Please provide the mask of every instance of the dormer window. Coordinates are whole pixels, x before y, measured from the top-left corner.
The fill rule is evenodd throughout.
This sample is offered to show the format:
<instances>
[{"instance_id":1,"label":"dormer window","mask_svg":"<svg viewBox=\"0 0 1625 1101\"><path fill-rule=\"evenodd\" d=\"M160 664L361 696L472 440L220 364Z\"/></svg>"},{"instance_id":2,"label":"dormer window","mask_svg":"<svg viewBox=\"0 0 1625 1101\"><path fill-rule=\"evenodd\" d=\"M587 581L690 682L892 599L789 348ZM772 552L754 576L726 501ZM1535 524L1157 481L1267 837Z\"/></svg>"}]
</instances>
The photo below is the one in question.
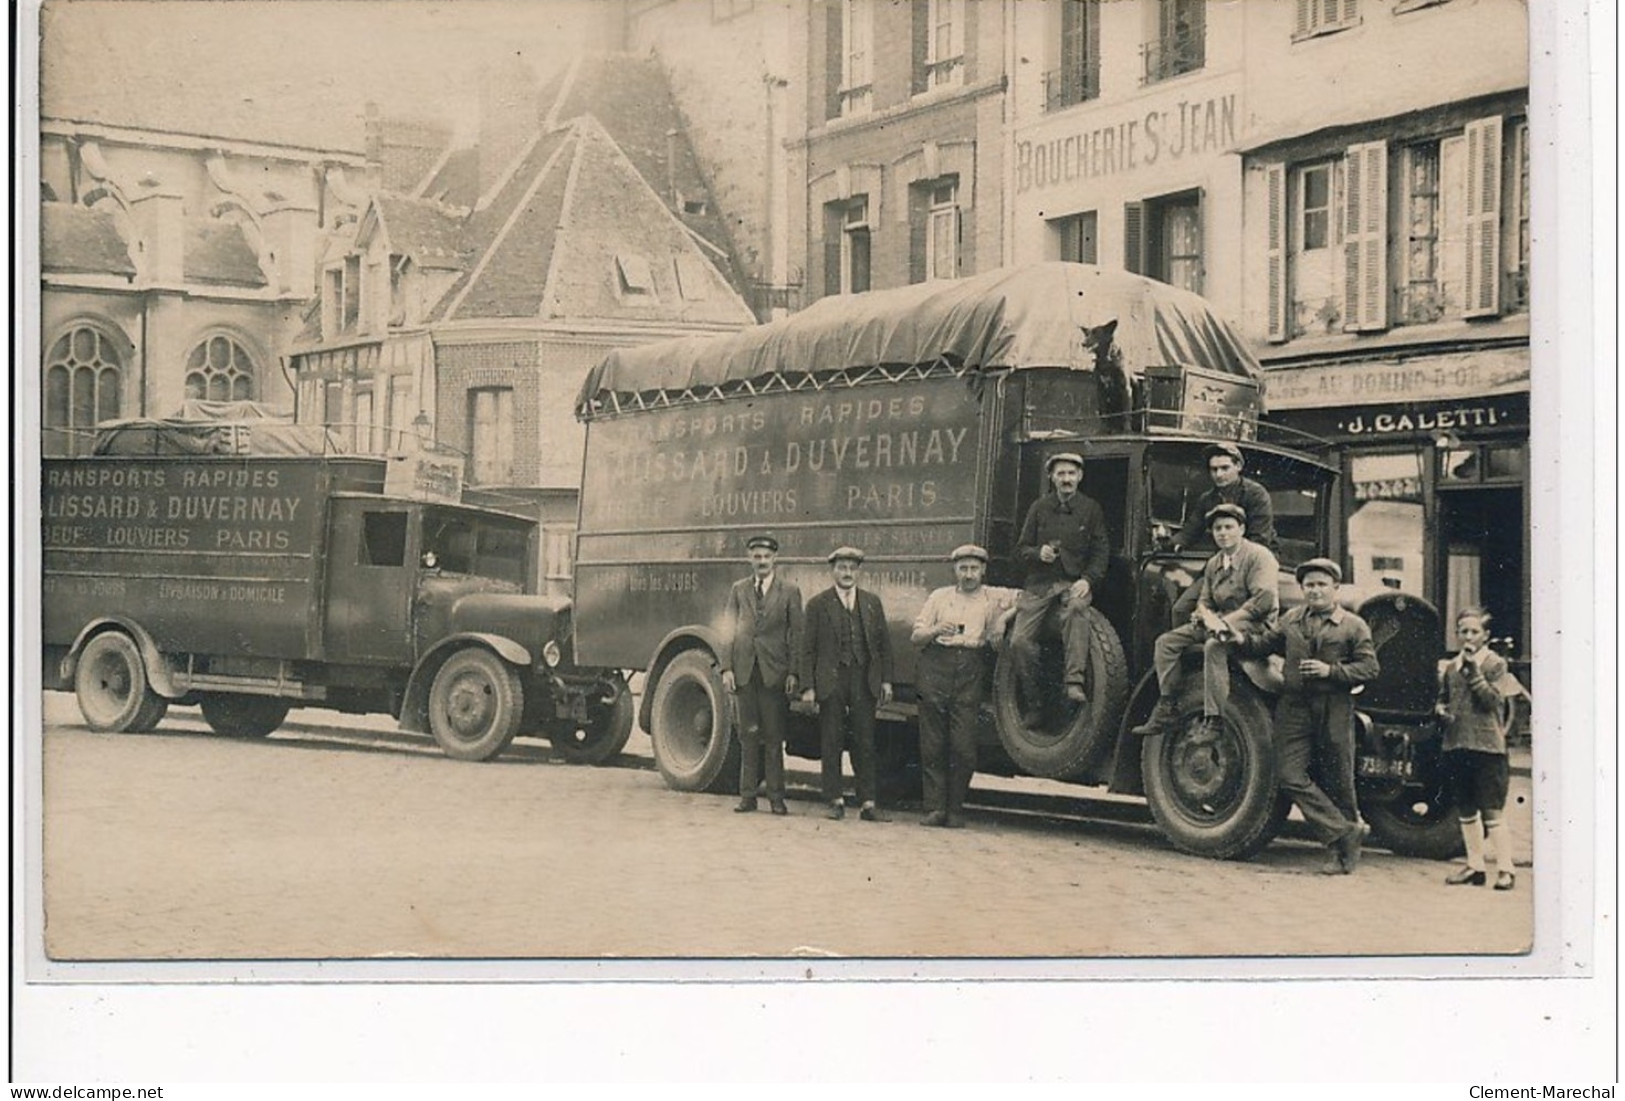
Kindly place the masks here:
<instances>
[{"instance_id":1,"label":"dormer window","mask_svg":"<svg viewBox=\"0 0 1625 1101\"><path fill-rule=\"evenodd\" d=\"M618 291L622 297L632 297L643 296L653 298L656 294L652 271L648 261L645 257L629 254L617 254L615 259L618 278Z\"/></svg>"}]
</instances>

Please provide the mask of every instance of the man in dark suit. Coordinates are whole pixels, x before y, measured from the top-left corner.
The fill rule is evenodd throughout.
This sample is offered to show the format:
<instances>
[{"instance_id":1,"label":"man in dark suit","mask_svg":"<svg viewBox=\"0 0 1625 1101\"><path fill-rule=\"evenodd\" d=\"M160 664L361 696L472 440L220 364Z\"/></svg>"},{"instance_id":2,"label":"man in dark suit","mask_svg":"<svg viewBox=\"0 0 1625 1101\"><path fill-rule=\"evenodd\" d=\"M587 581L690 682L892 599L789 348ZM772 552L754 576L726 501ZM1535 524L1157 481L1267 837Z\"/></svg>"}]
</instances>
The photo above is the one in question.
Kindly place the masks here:
<instances>
[{"instance_id":1,"label":"man in dark suit","mask_svg":"<svg viewBox=\"0 0 1625 1101\"><path fill-rule=\"evenodd\" d=\"M864 554L857 548L843 545L829 555L835 585L809 599L803 650L798 666L808 687L802 692L802 701L819 704L823 793L829 819L845 818L841 765L842 749L849 746L862 820L885 821L888 817L876 807L876 774L875 731L877 706L892 699L893 652L883 604L878 596L856 585Z\"/></svg>"},{"instance_id":2,"label":"man in dark suit","mask_svg":"<svg viewBox=\"0 0 1625 1101\"><path fill-rule=\"evenodd\" d=\"M763 770L772 814L786 815L783 752L789 716L789 700L798 690L794 664L802 643L803 609L799 588L776 574L777 541L770 535L755 535L746 542L753 575L734 583L729 592L725 629L729 632L719 659L724 687L736 696L741 746L740 797L735 812L750 812L757 809L756 793Z\"/></svg>"}]
</instances>

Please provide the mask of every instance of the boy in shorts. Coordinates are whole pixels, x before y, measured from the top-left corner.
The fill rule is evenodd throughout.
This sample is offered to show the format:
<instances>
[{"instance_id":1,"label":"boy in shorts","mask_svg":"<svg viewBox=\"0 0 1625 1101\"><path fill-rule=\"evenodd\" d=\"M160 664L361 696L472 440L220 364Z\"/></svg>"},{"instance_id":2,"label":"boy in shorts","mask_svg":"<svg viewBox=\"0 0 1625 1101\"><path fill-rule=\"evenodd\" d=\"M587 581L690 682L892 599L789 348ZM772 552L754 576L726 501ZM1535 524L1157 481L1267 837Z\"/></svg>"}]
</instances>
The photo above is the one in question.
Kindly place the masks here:
<instances>
[{"instance_id":1,"label":"boy in shorts","mask_svg":"<svg viewBox=\"0 0 1625 1101\"><path fill-rule=\"evenodd\" d=\"M1512 714L1512 699L1519 689L1509 672L1505 660L1488 647L1490 615L1482 609L1473 606L1458 613L1455 623L1462 650L1442 667L1436 713L1445 725L1443 748L1447 791L1456 808L1466 849L1466 864L1444 880L1449 885L1484 885L1487 881L1485 842L1497 865L1494 890L1512 890L1515 882L1509 832L1503 816L1509 783L1507 736Z\"/></svg>"}]
</instances>

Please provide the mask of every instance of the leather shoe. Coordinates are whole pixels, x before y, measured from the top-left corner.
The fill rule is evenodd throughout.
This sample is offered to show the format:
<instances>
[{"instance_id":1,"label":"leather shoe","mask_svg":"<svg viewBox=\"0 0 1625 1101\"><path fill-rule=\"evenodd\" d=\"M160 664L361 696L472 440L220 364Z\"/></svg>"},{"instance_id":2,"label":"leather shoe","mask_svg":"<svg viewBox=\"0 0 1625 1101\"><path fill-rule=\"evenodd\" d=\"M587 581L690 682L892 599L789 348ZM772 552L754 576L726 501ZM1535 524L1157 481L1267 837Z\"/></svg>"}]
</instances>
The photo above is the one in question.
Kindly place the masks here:
<instances>
[{"instance_id":1,"label":"leather shoe","mask_svg":"<svg viewBox=\"0 0 1625 1101\"><path fill-rule=\"evenodd\" d=\"M948 822L948 817L944 811L932 811L923 817L920 824L927 827L945 827Z\"/></svg>"},{"instance_id":2,"label":"leather shoe","mask_svg":"<svg viewBox=\"0 0 1625 1101\"><path fill-rule=\"evenodd\" d=\"M770 800L770 809L772 814L779 816L784 816L789 814L785 801L781 799Z\"/></svg>"},{"instance_id":3,"label":"leather shoe","mask_svg":"<svg viewBox=\"0 0 1625 1101\"><path fill-rule=\"evenodd\" d=\"M1337 851L1346 874L1352 874L1358 867L1361 855L1361 843L1364 835L1358 823L1347 831L1336 843Z\"/></svg>"},{"instance_id":4,"label":"leather shoe","mask_svg":"<svg viewBox=\"0 0 1625 1101\"><path fill-rule=\"evenodd\" d=\"M1508 891L1514 889L1515 883L1515 875L1511 871L1503 870L1498 870L1496 879L1492 889L1499 891Z\"/></svg>"},{"instance_id":5,"label":"leather shoe","mask_svg":"<svg viewBox=\"0 0 1625 1101\"><path fill-rule=\"evenodd\" d=\"M1087 703L1087 695L1083 686L1074 683L1070 683L1065 686L1065 694L1067 699L1071 702L1078 704L1082 704Z\"/></svg>"},{"instance_id":6,"label":"leather shoe","mask_svg":"<svg viewBox=\"0 0 1625 1101\"><path fill-rule=\"evenodd\" d=\"M746 798L741 800L732 808L735 813L748 813L757 811L757 800L754 798Z\"/></svg>"},{"instance_id":7,"label":"leather shoe","mask_svg":"<svg viewBox=\"0 0 1625 1101\"><path fill-rule=\"evenodd\" d=\"M963 818L956 814L949 814L944 824L945 828L954 829L959 829L965 827L965 822Z\"/></svg>"},{"instance_id":8,"label":"leather shoe","mask_svg":"<svg viewBox=\"0 0 1625 1101\"><path fill-rule=\"evenodd\" d=\"M842 820L845 816L845 808L843 803L836 802L830 805L826 813L826 817L831 820Z\"/></svg>"},{"instance_id":9,"label":"leather shoe","mask_svg":"<svg viewBox=\"0 0 1625 1101\"><path fill-rule=\"evenodd\" d=\"M1335 875L1348 874L1336 842L1333 842L1328 848L1328 854L1325 862L1320 869L1321 874L1328 875Z\"/></svg>"},{"instance_id":10,"label":"leather shoe","mask_svg":"<svg viewBox=\"0 0 1625 1101\"><path fill-rule=\"evenodd\" d=\"M1153 710L1144 723L1133 728L1131 732L1139 736L1148 736L1172 732L1180 716L1172 698L1162 697L1157 702Z\"/></svg>"},{"instance_id":11,"label":"leather shoe","mask_svg":"<svg viewBox=\"0 0 1625 1101\"><path fill-rule=\"evenodd\" d=\"M873 805L866 805L861 808L859 816L861 820L873 822L885 822L890 821L890 816Z\"/></svg>"},{"instance_id":12,"label":"leather shoe","mask_svg":"<svg viewBox=\"0 0 1625 1101\"><path fill-rule=\"evenodd\" d=\"M1445 878L1446 885L1462 885L1483 886L1487 881L1487 876L1485 870L1476 870L1464 866Z\"/></svg>"}]
</instances>

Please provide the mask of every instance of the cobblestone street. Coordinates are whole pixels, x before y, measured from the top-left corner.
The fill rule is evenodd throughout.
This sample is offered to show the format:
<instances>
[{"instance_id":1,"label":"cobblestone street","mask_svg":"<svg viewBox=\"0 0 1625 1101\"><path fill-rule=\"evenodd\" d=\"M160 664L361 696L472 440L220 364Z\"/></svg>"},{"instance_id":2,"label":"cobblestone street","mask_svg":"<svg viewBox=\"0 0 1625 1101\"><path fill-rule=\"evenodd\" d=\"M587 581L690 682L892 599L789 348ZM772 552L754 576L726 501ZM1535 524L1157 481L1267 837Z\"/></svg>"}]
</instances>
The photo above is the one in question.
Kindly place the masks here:
<instances>
[{"instance_id":1,"label":"cobblestone street","mask_svg":"<svg viewBox=\"0 0 1625 1101\"><path fill-rule=\"evenodd\" d=\"M1446 865L1370 852L1356 877L1321 877L1319 849L1281 840L1252 863L1214 863L1175 853L1149 826L981 808L963 832L921 830L907 811L885 824L825 821L805 784L787 819L729 814L731 798L668 791L645 758L648 740L637 735L621 767L581 768L550 762L545 744L520 742L501 761L475 766L445 759L425 740L321 712L303 712L268 742L234 741L210 735L195 712L178 708L156 735L102 736L84 730L71 696L47 696L44 768L47 953L58 960L373 957L789 956L1114 956L1520 952L1532 939L1533 876L1525 869L1513 893L1443 887ZM992 779L978 789L1064 790L1059 785ZM1527 798L1520 806L1520 843L1527 849Z\"/></svg>"}]
</instances>

